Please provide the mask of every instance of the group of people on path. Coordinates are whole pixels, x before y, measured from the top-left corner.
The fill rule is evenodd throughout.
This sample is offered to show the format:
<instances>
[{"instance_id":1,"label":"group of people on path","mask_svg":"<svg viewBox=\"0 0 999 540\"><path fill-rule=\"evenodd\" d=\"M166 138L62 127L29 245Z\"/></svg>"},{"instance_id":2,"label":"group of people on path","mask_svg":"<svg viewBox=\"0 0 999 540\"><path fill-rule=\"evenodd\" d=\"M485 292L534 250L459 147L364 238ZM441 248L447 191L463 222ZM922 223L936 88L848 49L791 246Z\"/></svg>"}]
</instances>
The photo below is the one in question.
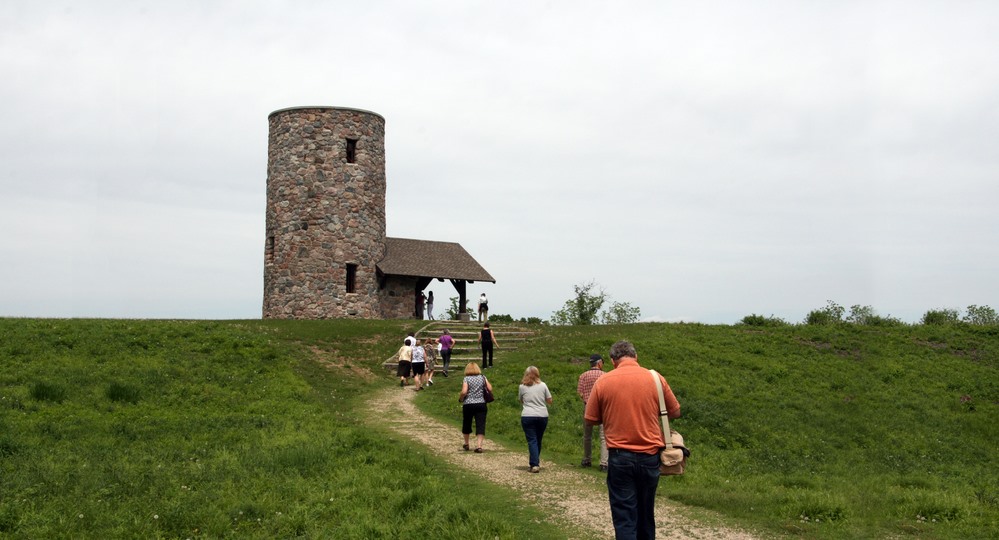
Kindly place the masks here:
<instances>
[{"instance_id":1,"label":"group of people on path","mask_svg":"<svg viewBox=\"0 0 999 540\"><path fill-rule=\"evenodd\" d=\"M400 386L405 388L408 378L413 377L415 390L419 391L434 385L433 378L436 367L436 362L439 356L443 361L443 375L447 378L451 355L451 351L454 342L446 329L443 336L437 339L427 338L421 343L411 331L397 353L398 360L397 375L400 379Z\"/></svg>"},{"instance_id":2,"label":"group of people on path","mask_svg":"<svg viewBox=\"0 0 999 540\"><path fill-rule=\"evenodd\" d=\"M405 388L408 378L413 377L415 390L419 391L432 385L438 357L442 360L442 375L447 378L450 367L451 355L455 341L446 328L439 338L426 338L421 344L411 331L397 353L397 375L400 379L400 386Z\"/></svg>"},{"instance_id":3,"label":"group of people on path","mask_svg":"<svg viewBox=\"0 0 999 540\"><path fill-rule=\"evenodd\" d=\"M588 369L579 376L576 392L584 405L582 467L593 467L593 438L599 439L598 462L601 471L607 472L606 483L616 538L655 539L655 497L659 480L660 454L665 445L660 419L659 393L649 370L640 366L634 345L627 341L620 341L611 346L609 354L614 369L605 373L603 357L597 353L590 356ZM486 322L477 339L483 348L483 368L474 362L467 363L458 399L462 404L462 450L482 453L488 409L493 387L482 371L492 365L492 345L496 344L495 336ZM553 396L536 366L527 366L518 389L518 399L522 406L521 422L528 448L528 472L540 473L540 457L549 416L548 405L553 404ZM439 339L426 341L423 347L411 346L411 361L415 375L418 355L426 363L426 345L438 346L445 363L443 373L447 376L451 350L454 346L453 339L445 329ZM662 388L668 419L680 417L680 405L665 378L656 373ZM405 386L405 378L402 374L404 350L400 350L400 385ZM474 422L475 448L471 444ZM442 352L447 341L447 353ZM414 352L422 348L425 353Z\"/></svg>"}]
</instances>

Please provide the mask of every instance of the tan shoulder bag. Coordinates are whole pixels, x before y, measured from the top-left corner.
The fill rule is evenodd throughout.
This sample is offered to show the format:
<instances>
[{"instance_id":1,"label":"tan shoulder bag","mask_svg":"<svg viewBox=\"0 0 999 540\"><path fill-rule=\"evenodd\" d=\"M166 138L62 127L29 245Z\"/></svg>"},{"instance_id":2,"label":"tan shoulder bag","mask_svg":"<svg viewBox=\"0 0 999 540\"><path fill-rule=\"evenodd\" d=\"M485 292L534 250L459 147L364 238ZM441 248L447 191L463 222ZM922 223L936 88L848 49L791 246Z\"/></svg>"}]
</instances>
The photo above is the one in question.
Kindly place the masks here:
<instances>
[{"instance_id":1,"label":"tan shoulder bag","mask_svg":"<svg viewBox=\"0 0 999 540\"><path fill-rule=\"evenodd\" d=\"M659 374L654 370L649 370L654 380L658 393L660 416L664 444L664 448L661 454L660 475L682 475L686 468L689 451L684 444L684 439L677 431L670 429L662 384Z\"/></svg>"}]
</instances>

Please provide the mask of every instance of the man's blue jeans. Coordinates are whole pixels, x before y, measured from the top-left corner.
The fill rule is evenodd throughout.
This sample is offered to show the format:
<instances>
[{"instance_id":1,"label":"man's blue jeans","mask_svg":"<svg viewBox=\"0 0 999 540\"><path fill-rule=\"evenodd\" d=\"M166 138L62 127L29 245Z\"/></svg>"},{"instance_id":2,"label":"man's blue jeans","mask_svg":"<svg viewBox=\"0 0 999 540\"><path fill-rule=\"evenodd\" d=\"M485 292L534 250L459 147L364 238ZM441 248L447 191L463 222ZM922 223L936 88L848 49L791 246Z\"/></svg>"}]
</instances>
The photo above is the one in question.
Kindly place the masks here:
<instances>
[{"instance_id":1,"label":"man's blue jeans","mask_svg":"<svg viewBox=\"0 0 999 540\"><path fill-rule=\"evenodd\" d=\"M534 467L539 466L543 437L548 423L548 417L521 417L522 427L524 431L528 445L529 453L529 466Z\"/></svg>"},{"instance_id":2,"label":"man's blue jeans","mask_svg":"<svg viewBox=\"0 0 999 540\"><path fill-rule=\"evenodd\" d=\"M654 514L655 496L658 487L660 458L658 454L643 454L617 449L609 449L607 482L610 504L616 539L654 539L656 526Z\"/></svg>"}]
</instances>

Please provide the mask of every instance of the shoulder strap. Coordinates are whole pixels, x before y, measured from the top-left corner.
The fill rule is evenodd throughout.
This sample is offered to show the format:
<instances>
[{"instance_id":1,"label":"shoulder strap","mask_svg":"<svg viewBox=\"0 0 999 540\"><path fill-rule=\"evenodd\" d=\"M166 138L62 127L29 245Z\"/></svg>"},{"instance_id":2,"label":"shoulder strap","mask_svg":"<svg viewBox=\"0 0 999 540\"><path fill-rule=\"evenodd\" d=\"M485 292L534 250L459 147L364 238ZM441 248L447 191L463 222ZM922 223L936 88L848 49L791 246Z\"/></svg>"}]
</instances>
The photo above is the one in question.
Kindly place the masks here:
<instances>
[{"instance_id":1,"label":"shoulder strap","mask_svg":"<svg viewBox=\"0 0 999 540\"><path fill-rule=\"evenodd\" d=\"M659 374L654 370L649 370L657 389L658 395L660 413L660 418L663 437L666 449L672 449L673 447L671 439L668 416L668 412L665 405L664 392Z\"/></svg>"}]
</instances>

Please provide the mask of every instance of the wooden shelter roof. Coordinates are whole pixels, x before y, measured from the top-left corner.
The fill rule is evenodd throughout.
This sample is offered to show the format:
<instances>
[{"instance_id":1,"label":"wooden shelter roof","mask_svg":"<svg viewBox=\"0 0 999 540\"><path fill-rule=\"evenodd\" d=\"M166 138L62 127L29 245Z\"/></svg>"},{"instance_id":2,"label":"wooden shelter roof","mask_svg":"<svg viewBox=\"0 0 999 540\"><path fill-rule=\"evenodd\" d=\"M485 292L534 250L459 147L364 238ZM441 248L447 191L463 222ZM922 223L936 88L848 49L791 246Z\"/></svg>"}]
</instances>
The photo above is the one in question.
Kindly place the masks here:
<instances>
[{"instance_id":1,"label":"wooden shelter roof","mask_svg":"<svg viewBox=\"0 0 999 540\"><path fill-rule=\"evenodd\" d=\"M377 264L378 269L385 275L393 275L443 279L488 282L495 283L495 279L458 243L386 237L385 256Z\"/></svg>"}]
</instances>

